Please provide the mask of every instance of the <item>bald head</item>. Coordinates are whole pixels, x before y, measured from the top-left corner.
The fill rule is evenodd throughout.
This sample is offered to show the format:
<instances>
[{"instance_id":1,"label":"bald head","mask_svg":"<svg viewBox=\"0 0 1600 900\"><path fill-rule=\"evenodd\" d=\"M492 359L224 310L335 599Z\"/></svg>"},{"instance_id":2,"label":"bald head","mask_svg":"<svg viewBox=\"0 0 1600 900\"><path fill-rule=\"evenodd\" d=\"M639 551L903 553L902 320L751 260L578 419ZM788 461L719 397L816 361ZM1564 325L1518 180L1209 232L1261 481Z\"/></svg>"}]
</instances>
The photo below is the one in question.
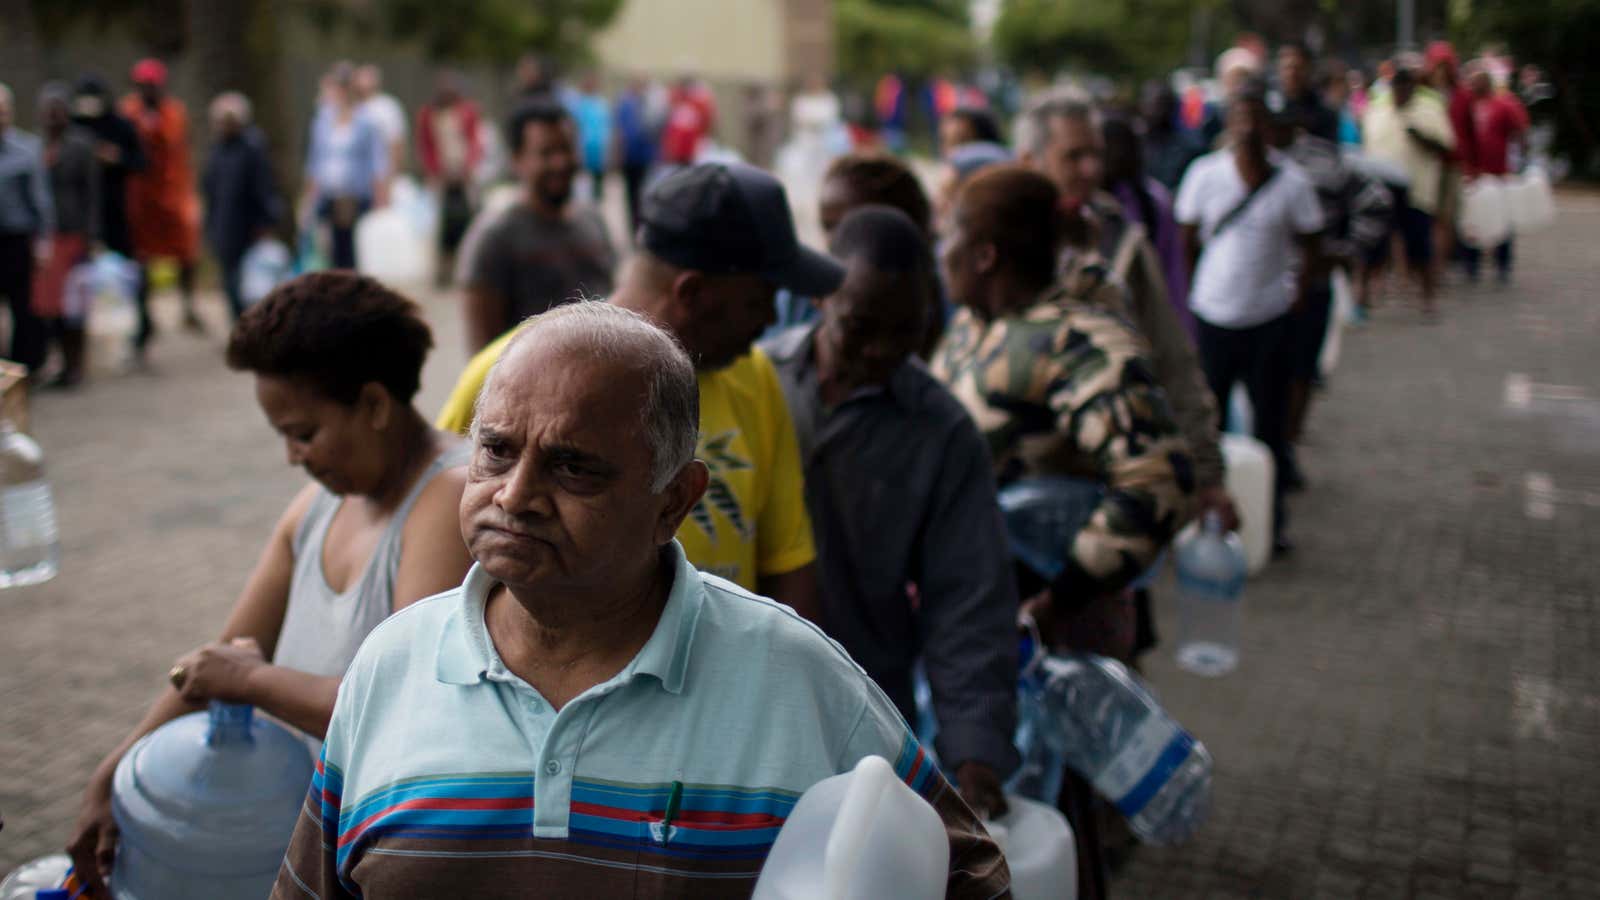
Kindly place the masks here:
<instances>
[{"instance_id":1,"label":"bald head","mask_svg":"<svg viewBox=\"0 0 1600 900\"><path fill-rule=\"evenodd\" d=\"M598 299L559 306L528 321L518 330L488 374L476 408L481 411L492 394L505 388L503 381L524 375L528 358L537 354L548 360L552 354L585 362L593 373L602 378L600 386L616 386L637 378L643 387L639 416L651 457L651 490L660 492L694 456L698 432L698 386L694 368L683 348L671 335L642 316Z\"/></svg>"}]
</instances>

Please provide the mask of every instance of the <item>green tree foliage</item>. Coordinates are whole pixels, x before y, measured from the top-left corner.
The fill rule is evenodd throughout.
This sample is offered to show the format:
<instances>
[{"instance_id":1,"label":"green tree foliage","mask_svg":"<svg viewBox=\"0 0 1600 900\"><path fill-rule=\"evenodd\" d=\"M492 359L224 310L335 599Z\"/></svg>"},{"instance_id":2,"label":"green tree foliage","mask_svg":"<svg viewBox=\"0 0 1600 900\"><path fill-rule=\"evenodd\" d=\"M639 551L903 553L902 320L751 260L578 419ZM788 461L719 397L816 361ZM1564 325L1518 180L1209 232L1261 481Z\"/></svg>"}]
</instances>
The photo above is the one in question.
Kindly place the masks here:
<instances>
[{"instance_id":1,"label":"green tree foliage","mask_svg":"<svg viewBox=\"0 0 1600 900\"><path fill-rule=\"evenodd\" d=\"M914 78L971 68L977 57L976 43L969 26L965 2L959 0L835 0L836 49L839 71L843 77L858 84L867 84L887 71Z\"/></svg>"},{"instance_id":2,"label":"green tree foliage","mask_svg":"<svg viewBox=\"0 0 1600 900\"><path fill-rule=\"evenodd\" d=\"M1089 70L1113 75L1144 76L1170 70L1183 62L1189 49L1191 25L1195 11L1221 5L1208 0L1005 0L994 28L993 43L998 58L1019 70L1049 75L1067 69Z\"/></svg>"},{"instance_id":3,"label":"green tree foliage","mask_svg":"<svg viewBox=\"0 0 1600 900\"><path fill-rule=\"evenodd\" d=\"M323 4L341 8L357 27L374 25L395 39L418 42L427 57L438 60L477 61L505 64L530 51L564 62L579 62L587 59L590 38L613 19L623 0L475 0L463 3L450 3L437 0L391 0L360 6L336 0L317 0Z\"/></svg>"}]
</instances>

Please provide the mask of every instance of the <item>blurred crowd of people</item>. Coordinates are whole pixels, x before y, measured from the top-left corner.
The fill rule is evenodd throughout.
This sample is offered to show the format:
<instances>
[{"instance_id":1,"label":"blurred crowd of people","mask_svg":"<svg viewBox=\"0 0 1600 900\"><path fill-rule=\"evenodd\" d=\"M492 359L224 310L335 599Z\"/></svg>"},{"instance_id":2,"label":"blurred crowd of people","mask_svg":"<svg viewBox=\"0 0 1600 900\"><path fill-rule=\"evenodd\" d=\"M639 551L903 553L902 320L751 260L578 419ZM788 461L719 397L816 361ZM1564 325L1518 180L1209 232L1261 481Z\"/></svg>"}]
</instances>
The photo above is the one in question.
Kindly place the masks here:
<instances>
[{"instance_id":1,"label":"blurred crowd of people","mask_svg":"<svg viewBox=\"0 0 1600 900\"><path fill-rule=\"evenodd\" d=\"M1272 55L1248 42L1218 59L1212 93L1148 86L1136 104L1058 88L1033 99L1008 130L980 92L939 82L939 176L931 185L893 151L904 143L904 85L879 84L880 131L860 130L821 81L794 101L791 140L828 150L809 196L827 253L801 245L785 185L760 167L720 158L711 90L689 78L668 87L633 79L612 98L595 77L556 84L530 57L518 68L517 96L498 136L458 75L446 73L409 117L373 65L336 64L322 78L293 220L328 231L327 265L358 270L357 222L393 201L398 177L414 165L438 207L438 239L474 355L432 426L414 406L428 326L390 287L342 270L285 282L252 308L240 286L244 257L291 214L247 98L216 97L208 110L213 139L197 178L184 109L158 60L140 61L118 102L92 77L41 97L42 139L15 130L0 90L0 285L13 314L11 356L35 369L55 339L63 360L56 381L74 384L83 374L82 313L60 285L99 246L136 260L143 271L136 348L153 335L148 311L150 265L176 261L187 326L202 235L219 263L234 320L228 364L257 377L257 400L313 483L292 502L219 640L180 659L171 684L88 788L73 852L82 872L104 868L117 840L109 810L110 772L138 736L208 698L254 703L322 744L347 800L413 778L419 791L469 757L476 772L511 771L526 763L477 731L504 736L524 756L510 702L458 708L462 728L434 734L426 755L370 737L390 725L402 736L411 690L436 703L443 684L593 703L661 627L689 634L695 621L667 615L677 591L706 572L706 645L805 656L826 676L784 684L757 679L790 707L840 712L844 686L870 697L804 732L790 720L747 730L789 763L785 792L854 765L856 750L900 757L901 773L935 803L952 840L952 895L993 896L1005 890L1004 865L973 813L999 814L1015 751L1019 618L1035 625L1050 647L1127 660L1157 644L1148 577L1180 529L1204 512L1238 527L1222 444L1236 386L1249 399L1247 427L1275 462L1271 533L1278 554L1292 552L1287 498L1307 482L1296 448L1320 381L1339 279L1361 285L1361 307L1397 244L1434 317L1440 264L1455 245L1454 212L1463 181L1507 172L1527 156L1528 114L1493 57L1462 65L1446 44L1395 59L1368 80L1287 43ZM339 897L440 864L363 837L353 852L337 791L322 780L322 814L304 817L279 883ZM1074 478L1083 487L1081 526L1046 571L1011 559L997 493L1020 478ZM625 781L644 767L655 781L696 766L670 756L693 746L718 757L707 783L769 789L774 774L697 742L663 743L662 758L642 761L619 750L628 733L597 730L611 755L550 757L543 772ZM421 656L427 678L373 678L373 654L411 664L391 632L356 650L390 612L460 584L454 596L477 619ZM635 613L592 633L518 595L650 597ZM761 719L761 692L730 697L728 687L663 669L659 682L730 718ZM808 626L740 619L747 591L775 599L839 642L882 693L862 687ZM618 248L581 184L621 174L629 219L630 248ZM528 624L542 614L562 626L539 637L585 661L577 670L543 670ZM938 733L930 778L916 736L916 682L925 678ZM1108 844L1095 820L1077 819L1088 897ZM694 450L661 471L667 431L696 432ZM751 122L758 153L781 157L771 122ZM516 183L498 207L484 196L501 169ZM361 615L333 622L327 604L352 594ZM692 383L698 406L674 408L673 381ZM647 719L663 692L626 696ZM1509 278L1511 241L1489 249ZM1464 270L1476 278L1481 250L1463 247ZM640 386L637 405L599 386ZM588 859L595 847L565 840L561 851ZM689 872L717 852L669 860Z\"/></svg>"}]
</instances>

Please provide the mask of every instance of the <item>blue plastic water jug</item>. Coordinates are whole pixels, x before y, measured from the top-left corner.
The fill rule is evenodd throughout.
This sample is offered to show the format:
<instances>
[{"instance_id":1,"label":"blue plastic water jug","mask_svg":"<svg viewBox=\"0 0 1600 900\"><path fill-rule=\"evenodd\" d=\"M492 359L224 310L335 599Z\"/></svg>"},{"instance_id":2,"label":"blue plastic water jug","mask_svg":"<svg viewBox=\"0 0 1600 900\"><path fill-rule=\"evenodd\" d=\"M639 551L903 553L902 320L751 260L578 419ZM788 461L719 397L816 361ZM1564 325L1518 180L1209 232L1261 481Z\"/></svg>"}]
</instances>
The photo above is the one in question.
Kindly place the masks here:
<instances>
[{"instance_id":1,"label":"blue plastic water jug","mask_svg":"<svg viewBox=\"0 0 1600 900\"><path fill-rule=\"evenodd\" d=\"M208 711L184 715L139 740L120 761L113 778L113 814L121 833L111 884L118 900L257 900L268 895L309 789L313 765L303 741L278 724L254 717L250 706L212 702Z\"/></svg>"}]
</instances>

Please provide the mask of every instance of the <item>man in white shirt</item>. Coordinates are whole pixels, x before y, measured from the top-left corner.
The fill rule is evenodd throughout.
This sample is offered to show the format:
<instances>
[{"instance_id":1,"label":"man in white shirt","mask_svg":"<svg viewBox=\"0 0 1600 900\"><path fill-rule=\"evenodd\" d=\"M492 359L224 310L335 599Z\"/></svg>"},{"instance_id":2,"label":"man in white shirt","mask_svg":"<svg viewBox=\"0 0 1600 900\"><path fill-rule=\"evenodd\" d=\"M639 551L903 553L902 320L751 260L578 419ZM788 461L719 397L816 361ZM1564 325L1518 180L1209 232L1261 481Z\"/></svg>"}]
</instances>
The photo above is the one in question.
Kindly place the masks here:
<instances>
[{"instance_id":1,"label":"man in white shirt","mask_svg":"<svg viewBox=\"0 0 1600 900\"><path fill-rule=\"evenodd\" d=\"M1283 532L1286 521L1283 498L1292 462L1287 436L1288 396L1294 361L1290 311L1305 301L1319 253L1319 235L1325 223L1313 184L1290 160L1268 151L1270 120L1262 87L1252 82L1230 96L1227 114L1227 146L1194 162L1180 184L1175 210L1193 272L1189 303L1197 321L1202 367L1224 417L1233 384L1243 381L1254 412L1254 434L1273 451L1277 472L1274 511L1275 549L1281 553L1291 548Z\"/></svg>"},{"instance_id":2,"label":"man in white shirt","mask_svg":"<svg viewBox=\"0 0 1600 900\"><path fill-rule=\"evenodd\" d=\"M408 131L407 118L403 107L395 97L382 91L382 70L374 64L364 64L355 71L354 85L362 113L373 121L382 135L389 150L390 163L387 178L391 179L404 169L406 144Z\"/></svg>"}]
</instances>

